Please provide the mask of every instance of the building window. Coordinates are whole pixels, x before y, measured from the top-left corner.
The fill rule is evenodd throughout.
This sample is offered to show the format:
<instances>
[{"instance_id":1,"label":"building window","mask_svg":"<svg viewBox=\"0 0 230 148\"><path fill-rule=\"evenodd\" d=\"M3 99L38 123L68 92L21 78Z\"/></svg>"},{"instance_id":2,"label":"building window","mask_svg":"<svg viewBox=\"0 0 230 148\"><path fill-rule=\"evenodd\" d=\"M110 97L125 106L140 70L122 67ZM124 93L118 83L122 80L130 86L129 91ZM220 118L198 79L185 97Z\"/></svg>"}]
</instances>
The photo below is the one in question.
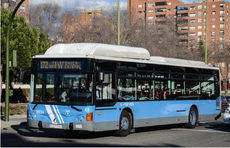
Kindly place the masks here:
<instances>
[{"instance_id":1,"label":"building window","mask_svg":"<svg viewBox=\"0 0 230 148\"><path fill-rule=\"evenodd\" d=\"M212 21L215 22L215 18L212 18Z\"/></svg>"},{"instance_id":2,"label":"building window","mask_svg":"<svg viewBox=\"0 0 230 148\"><path fill-rule=\"evenodd\" d=\"M198 29L202 29L202 26L198 26Z\"/></svg>"},{"instance_id":3,"label":"building window","mask_svg":"<svg viewBox=\"0 0 230 148\"><path fill-rule=\"evenodd\" d=\"M212 32L211 35L214 36L215 36L215 32Z\"/></svg>"},{"instance_id":4,"label":"building window","mask_svg":"<svg viewBox=\"0 0 230 148\"><path fill-rule=\"evenodd\" d=\"M169 5L171 5L171 2L166 3Z\"/></svg>"},{"instance_id":5,"label":"building window","mask_svg":"<svg viewBox=\"0 0 230 148\"><path fill-rule=\"evenodd\" d=\"M202 12L198 12L198 15L201 16L202 14Z\"/></svg>"},{"instance_id":6,"label":"building window","mask_svg":"<svg viewBox=\"0 0 230 148\"><path fill-rule=\"evenodd\" d=\"M225 48L224 47L223 43L222 45L221 43L219 47L221 48L219 49L221 49Z\"/></svg>"},{"instance_id":7,"label":"building window","mask_svg":"<svg viewBox=\"0 0 230 148\"><path fill-rule=\"evenodd\" d=\"M190 33L189 35L190 37L194 37L195 35L195 33Z\"/></svg>"},{"instance_id":8,"label":"building window","mask_svg":"<svg viewBox=\"0 0 230 148\"><path fill-rule=\"evenodd\" d=\"M220 3L220 7L223 8L224 7L224 3Z\"/></svg>"},{"instance_id":9,"label":"building window","mask_svg":"<svg viewBox=\"0 0 230 148\"><path fill-rule=\"evenodd\" d=\"M224 41L224 37L220 37L220 41L223 42Z\"/></svg>"},{"instance_id":10,"label":"building window","mask_svg":"<svg viewBox=\"0 0 230 148\"><path fill-rule=\"evenodd\" d=\"M195 10L197 8L195 6L191 6L190 9L191 10Z\"/></svg>"},{"instance_id":11,"label":"building window","mask_svg":"<svg viewBox=\"0 0 230 148\"><path fill-rule=\"evenodd\" d=\"M212 14L215 15L216 13L216 11L212 11Z\"/></svg>"},{"instance_id":12,"label":"building window","mask_svg":"<svg viewBox=\"0 0 230 148\"><path fill-rule=\"evenodd\" d=\"M215 25L212 25L212 28L215 28Z\"/></svg>"},{"instance_id":13,"label":"building window","mask_svg":"<svg viewBox=\"0 0 230 148\"><path fill-rule=\"evenodd\" d=\"M147 18L149 19L147 20L153 20L153 17L151 16Z\"/></svg>"},{"instance_id":14,"label":"building window","mask_svg":"<svg viewBox=\"0 0 230 148\"><path fill-rule=\"evenodd\" d=\"M3 3L3 8L8 9L9 5L9 3Z\"/></svg>"},{"instance_id":15,"label":"building window","mask_svg":"<svg viewBox=\"0 0 230 148\"><path fill-rule=\"evenodd\" d=\"M148 13L153 13L153 10L148 10Z\"/></svg>"},{"instance_id":16,"label":"building window","mask_svg":"<svg viewBox=\"0 0 230 148\"><path fill-rule=\"evenodd\" d=\"M157 12L166 12L168 10L165 8L158 8L154 10Z\"/></svg>"},{"instance_id":17,"label":"building window","mask_svg":"<svg viewBox=\"0 0 230 148\"><path fill-rule=\"evenodd\" d=\"M143 13L141 12L143 11L138 11L139 14Z\"/></svg>"},{"instance_id":18,"label":"building window","mask_svg":"<svg viewBox=\"0 0 230 148\"><path fill-rule=\"evenodd\" d=\"M25 6L21 6L20 9L21 12L25 12Z\"/></svg>"},{"instance_id":19,"label":"building window","mask_svg":"<svg viewBox=\"0 0 230 148\"><path fill-rule=\"evenodd\" d=\"M191 17L195 17L197 15L195 13L191 13L190 16Z\"/></svg>"},{"instance_id":20,"label":"building window","mask_svg":"<svg viewBox=\"0 0 230 148\"><path fill-rule=\"evenodd\" d=\"M168 9L169 12L173 11L171 10L173 9Z\"/></svg>"},{"instance_id":21,"label":"building window","mask_svg":"<svg viewBox=\"0 0 230 148\"><path fill-rule=\"evenodd\" d=\"M194 19L190 20L190 23L195 23L196 21L197 20Z\"/></svg>"},{"instance_id":22,"label":"building window","mask_svg":"<svg viewBox=\"0 0 230 148\"><path fill-rule=\"evenodd\" d=\"M224 10L221 10L220 13L220 15L223 15L224 14Z\"/></svg>"},{"instance_id":23,"label":"building window","mask_svg":"<svg viewBox=\"0 0 230 148\"><path fill-rule=\"evenodd\" d=\"M214 4L213 3L212 8L215 8L217 6Z\"/></svg>"},{"instance_id":24,"label":"building window","mask_svg":"<svg viewBox=\"0 0 230 148\"><path fill-rule=\"evenodd\" d=\"M188 27L186 26L182 27L178 27L178 29L179 31L184 30L188 30Z\"/></svg>"},{"instance_id":25,"label":"building window","mask_svg":"<svg viewBox=\"0 0 230 148\"><path fill-rule=\"evenodd\" d=\"M202 32L198 32L198 36L202 36Z\"/></svg>"},{"instance_id":26,"label":"building window","mask_svg":"<svg viewBox=\"0 0 230 148\"><path fill-rule=\"evenodd\" d=\"M142 8L142 5L140 4L139 3L138 8Z\"/></svg>"},{"instance_id":27,"label":"building window","mask_svg":"<svg viewBox=\"0 0 230 148\"><path fill-rule=\"evenodd\" d=\"M224 21L224 17L220 17L220 21Z\"/></svg>"},{"instance_id":28,"label":"building window","mask_svg":"<svg viewBox=\"0 0 230 148\"><path fill-rule=\"evenodd\" d=\"M196 30L195 29L195 27L190 27L190 31Z\"/></svg>"},{"instance_id":29,"label":"building window","mask_svg":"<svg viewBox=\"0 0 230 148\"><path fill-rule=\"evenodd\" d=\"M221 30L220 33L220 35L224 35L224 30Z\"/></svg>"},{"instance_id":30,"label":"building window","mask_svg":"<svg viewBox=\"0 0 230 148\"><path fill-rule=\"evenodd\" d=\"M188 15L188 13L178 13L177 16L180 17L187 17Z\"/></svg>"},{"instance_id":31,"label":"building window","mask_svg":"<svg viewBox=\"0 0 230 148\"><path fill-rule=\"evenodd\" d=\"M202 22L202 19L200 18L199 17L198 22Z\"/></svg>"},{"instance_id":32,"label":"building window","mask_svg":"<svg viewBox=\"0 0 230 148\"><path fill-rule=\"evenodd\" d=\"M184 7L178 7L177 10L179 11L184 10L188 10L188 7L186 6L182 6Z\"/></svg>"},{"instance_id":33,"label":"building window","mask_svg":"<svg viewBox=\"0 0 230 148\"><path fill-rule=\"evenodd\" d=\"M165 2L157 2L156 1L155 6L163 6L168 4Z\"/></svg>"},{"instance_id":34,"label":"building window","mask_svg":"<svg viewBox=\"0 0 230 148\"><path fill-rule=\"evenodd\" d=\"M224 28L224 24L220 24L220 28Z\"/></svg>"},{"instance_id":35,"label":"building window","mask_svg":"<svg viewBox=\"0 0 230 148\"><path fill-rule=\"evenodd\" d=\"M202 5L200 5L199 4L198 9L202 9Z\"/></svg>"},{"instance_id":36,"label":"building window","mask_svg":"<svg viewBox=\"0 0 230 148\"><path fill-rule=\"evenodd\" d=\"M154 4L148 4L148 7L154 7Z\"/></svg>"},{"instance_id":37,"label":"building window","mask_svg":"<svg viewBox=\"0 0 230 148\"><path fill-rule=\"evenodd\" d=\"M198 42L201 42L202 40L202 38L198 38Z\"/></svg>"}]
</instances>

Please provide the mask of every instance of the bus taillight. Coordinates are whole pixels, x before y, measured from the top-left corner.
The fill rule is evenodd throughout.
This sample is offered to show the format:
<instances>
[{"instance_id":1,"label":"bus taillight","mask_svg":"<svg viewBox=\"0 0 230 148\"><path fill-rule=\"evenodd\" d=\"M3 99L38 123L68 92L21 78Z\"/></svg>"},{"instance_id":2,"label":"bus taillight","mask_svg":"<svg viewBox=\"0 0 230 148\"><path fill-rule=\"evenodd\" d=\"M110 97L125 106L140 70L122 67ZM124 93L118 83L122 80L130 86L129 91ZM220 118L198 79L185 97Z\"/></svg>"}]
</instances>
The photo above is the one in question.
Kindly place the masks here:
<instances>
[{"instance_id":1,"label":"bus taillight","mask_svg":"<svg viewBox=\"0 0 230 148\"><path fill-rule=\"evenodd\" d=\"M86 121L93 121L93 113L87 113L86 116Z\"/></svg>"}]
</instances>

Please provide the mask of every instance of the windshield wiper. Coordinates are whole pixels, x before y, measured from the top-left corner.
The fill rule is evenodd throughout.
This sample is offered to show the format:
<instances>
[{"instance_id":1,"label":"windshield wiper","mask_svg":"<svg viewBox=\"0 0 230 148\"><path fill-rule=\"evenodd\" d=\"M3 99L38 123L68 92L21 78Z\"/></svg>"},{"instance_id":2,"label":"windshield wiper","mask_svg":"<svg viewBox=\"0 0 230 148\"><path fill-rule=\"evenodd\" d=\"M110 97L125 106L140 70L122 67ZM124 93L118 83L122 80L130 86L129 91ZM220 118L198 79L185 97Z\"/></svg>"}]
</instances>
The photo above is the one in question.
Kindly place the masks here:
<instances>
[{"instance_id":1,"label":"windshield wiper","mask_svg":"<svg viewBox=\"0 0 230 148\"><path fill-rule=\"evenodd\" d=\"M79 109L75 107L72 105L71 104L71 108L72 108L80 112L81 111L83 110L81 109Z\"/></svg>"}]
</instances>

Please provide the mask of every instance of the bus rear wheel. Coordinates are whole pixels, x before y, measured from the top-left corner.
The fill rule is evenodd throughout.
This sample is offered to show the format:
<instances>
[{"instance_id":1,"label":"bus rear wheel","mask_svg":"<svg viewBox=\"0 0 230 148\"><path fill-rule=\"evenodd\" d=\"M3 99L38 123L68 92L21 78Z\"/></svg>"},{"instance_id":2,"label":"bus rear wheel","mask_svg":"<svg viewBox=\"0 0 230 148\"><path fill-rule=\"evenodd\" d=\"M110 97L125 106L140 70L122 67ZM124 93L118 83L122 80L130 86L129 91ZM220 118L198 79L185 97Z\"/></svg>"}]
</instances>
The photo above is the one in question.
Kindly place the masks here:
<instances>
[{"instance_id":1,"label":"bus rear wheel","mask_svg":"<svg viewBox=\"0 0 230 148\"><path fill-rule=\"evenodd\" d=\"M190 110L188 117L188 122L186 127L191 128L195 128L198 122L198 112L196 108L194 107L193 106Z\"/></svg>"},{"instance_id":2,"label":"bus rear wheel","mask_svg":"<svg viewBox=\"0 0 230 148\"><path fill-rule=\"evenodd\" d=\"M129 112L125 111L124 110L121 114L119 124L119 128L118 132L117 132L119 136L125 137L126 136L130 133L131 129L132 121L131 114Z\"/></svg>"}]
</instances>

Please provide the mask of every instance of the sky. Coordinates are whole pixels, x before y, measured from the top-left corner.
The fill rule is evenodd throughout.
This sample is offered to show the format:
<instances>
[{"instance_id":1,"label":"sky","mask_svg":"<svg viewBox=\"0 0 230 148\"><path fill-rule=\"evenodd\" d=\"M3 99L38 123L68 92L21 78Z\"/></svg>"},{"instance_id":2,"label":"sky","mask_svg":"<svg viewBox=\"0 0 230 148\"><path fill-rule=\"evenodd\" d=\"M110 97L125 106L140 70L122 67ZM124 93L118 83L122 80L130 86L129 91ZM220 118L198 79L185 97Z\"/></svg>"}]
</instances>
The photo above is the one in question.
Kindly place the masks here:
<instances>
[{"instance_id":1,"label":"sky","mask_svg":"<svg viewBox=\"0 0 230 148\"><path fill-rule=\"evenodd\" d=\"M61 7L63 11L72 11L76 9L92 10L99 9L106 10L110 10L114 8L115 5L116 7L117 1L118 0L30 0L30 4L36 4L41 3L52 2L56 3ZM120 0L120 5L122 10L128 9L127 8L127 0ZM198 1L198 0L179 0L185 3L199 2ZM230 0L224 0L229 2L230 2Z\"/></svg>"}]
</instances>

